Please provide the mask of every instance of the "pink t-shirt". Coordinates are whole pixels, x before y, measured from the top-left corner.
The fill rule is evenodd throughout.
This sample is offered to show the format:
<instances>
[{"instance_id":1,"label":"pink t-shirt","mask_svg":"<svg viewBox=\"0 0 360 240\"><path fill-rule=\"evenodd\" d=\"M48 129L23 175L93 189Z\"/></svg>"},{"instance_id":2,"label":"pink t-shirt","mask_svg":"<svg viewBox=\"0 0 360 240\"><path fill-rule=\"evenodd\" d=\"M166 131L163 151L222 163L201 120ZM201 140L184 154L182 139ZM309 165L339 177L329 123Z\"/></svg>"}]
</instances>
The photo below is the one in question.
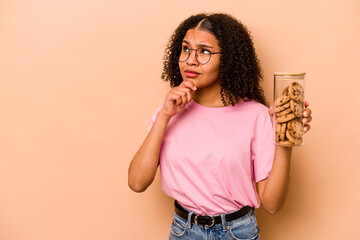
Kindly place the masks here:
<instances>
[{"instance_id":1,"label":"pink t-shirt","mask_svg":"<svg viewBox=\"0 0 360 240\"><path fill-rule=\"evenodd\" d=\"M176 115L169 121L160 153L160 166L162 178L162 189L164 193L175 199L185 208L196 213L204 215L215 215L227 212L233 212L244 206L259 207L260 203L257 193L255 183L268 177L271 170L274 156L274 137L270 118L267 107L259 103L247 99L235 105L218 108L209 108L201 105L192 100L181 113ZM149 129L150 130L161 107L161 105L152 117Z\"/></svg>"}]
</instances>

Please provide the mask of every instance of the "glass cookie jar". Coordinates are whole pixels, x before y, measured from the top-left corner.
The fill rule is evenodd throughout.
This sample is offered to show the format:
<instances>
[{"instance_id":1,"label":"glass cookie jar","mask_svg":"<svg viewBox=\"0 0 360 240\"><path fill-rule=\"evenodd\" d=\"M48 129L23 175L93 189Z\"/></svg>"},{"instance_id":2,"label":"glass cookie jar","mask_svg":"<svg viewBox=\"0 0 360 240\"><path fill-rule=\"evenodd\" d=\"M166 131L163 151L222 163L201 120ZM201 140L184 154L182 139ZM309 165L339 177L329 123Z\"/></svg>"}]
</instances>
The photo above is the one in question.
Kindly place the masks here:
<instances>
[{"instance_id":1,"label":"glass cookie jar","mask_svg":"<svg viewBox=\"0 0 360 240\"><path fill-rule=\"evenodd\" d=\"M305 94L305 72L298 73L284 72L276 72L274 75L274 119L273 119L275 134L275 144L278 145L291 147L294 146L300 146L304 144L303 138L304 132L303 117Z\"/></svg>"}]
</instances>

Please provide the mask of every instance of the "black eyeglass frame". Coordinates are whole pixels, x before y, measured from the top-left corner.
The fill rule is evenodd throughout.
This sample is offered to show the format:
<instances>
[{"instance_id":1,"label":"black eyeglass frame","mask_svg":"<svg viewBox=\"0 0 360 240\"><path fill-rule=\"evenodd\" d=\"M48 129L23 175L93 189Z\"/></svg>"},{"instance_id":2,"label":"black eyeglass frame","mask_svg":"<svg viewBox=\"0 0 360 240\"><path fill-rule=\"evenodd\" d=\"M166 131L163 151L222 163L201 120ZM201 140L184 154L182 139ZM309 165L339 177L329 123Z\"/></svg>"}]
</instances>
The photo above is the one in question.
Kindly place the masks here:
<instances>
[{"instance_id":1,"label":"black eyeglass frame","mask_svg":"<svg viewBox=\"0 0 360 240\"><path fill-rule=\"evenodd\" d=\"M187 55L186 59L181 61L180 59L180 55L179 58L179 62L186 62L190 56L191 54L191 50L195 51L195 58L198 63L202 65L204 65L208 63L211 59L211 57L214 53L215 54L221 53L221 51L217 52L212 52L208 50L205 51L208 51L210 54L210 56L208 61L204 63L201 63L198 59L197 51L200 49L204 49L202 48L192 49L188 48L189 52L188 53L188 57ZM181 56L181 53L180 54Z\"/></svg>"}]
</instances>

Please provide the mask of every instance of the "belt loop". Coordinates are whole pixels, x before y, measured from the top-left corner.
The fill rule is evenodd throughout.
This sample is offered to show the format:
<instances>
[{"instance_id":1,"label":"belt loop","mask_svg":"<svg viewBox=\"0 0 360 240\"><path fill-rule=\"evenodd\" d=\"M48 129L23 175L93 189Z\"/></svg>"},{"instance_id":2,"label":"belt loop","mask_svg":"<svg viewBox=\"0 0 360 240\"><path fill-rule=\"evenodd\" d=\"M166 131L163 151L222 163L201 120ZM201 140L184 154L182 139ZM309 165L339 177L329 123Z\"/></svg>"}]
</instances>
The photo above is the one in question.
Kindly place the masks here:
<instances>
[{"instance_id":1,"label":"belt loop","mask_svg":"<svg viewBox=\"0 0 360 240\"><path fill-rule=\"evenodd\" d=\"M225 213L223 213L222 215L221 213L221 218L223 230L225 233L227 230L227 224L225 216Z\"/></svg>"},{"instance_id":2,"label":"belt loop","mask_svg":"<svg viewBox=\"0 0 360 240\"><path fill-rule=\"evenodd\" d=\"M193 212L189 212L188 215L188 226L190 230L192 226L191 218L194 213Z\"/></svg>"}]
</instances>

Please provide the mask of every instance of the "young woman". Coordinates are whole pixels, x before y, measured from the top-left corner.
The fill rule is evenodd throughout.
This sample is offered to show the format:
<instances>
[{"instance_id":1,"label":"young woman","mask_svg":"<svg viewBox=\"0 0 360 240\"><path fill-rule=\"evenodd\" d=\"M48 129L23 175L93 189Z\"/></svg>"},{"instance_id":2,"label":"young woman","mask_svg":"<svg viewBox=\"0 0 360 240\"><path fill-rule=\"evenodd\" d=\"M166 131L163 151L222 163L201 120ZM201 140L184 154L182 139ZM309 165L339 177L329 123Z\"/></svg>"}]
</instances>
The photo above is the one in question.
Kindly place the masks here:
<instances>
[{"instance_id":1,"label":"young woman","mask_svg":"<svg viewBox=\"0 0 360 240\"><path fill-rule=\"evenodd\" d=\"M262 72L248 31L238 20L227 14L199 14L190 17L181 23L170 40L166 52L162 78L170 82L172 88L167 94L163 105L158 108L151 120L148 135L132 160L129 169L129 185L132 190L142 193L152 182L160 164L162 179L162 189L166 194L175 199L175 210L169 239L260 239L258 227L253 209L262 205L265 210L271 214L278 212L284 202L289 182L291 147L275 146L271 117L273 109L268 109L260 82L262 78ZM303 120L305 133L310 129L311 110L306 107Z\"/></svg>"}]
</instances>

